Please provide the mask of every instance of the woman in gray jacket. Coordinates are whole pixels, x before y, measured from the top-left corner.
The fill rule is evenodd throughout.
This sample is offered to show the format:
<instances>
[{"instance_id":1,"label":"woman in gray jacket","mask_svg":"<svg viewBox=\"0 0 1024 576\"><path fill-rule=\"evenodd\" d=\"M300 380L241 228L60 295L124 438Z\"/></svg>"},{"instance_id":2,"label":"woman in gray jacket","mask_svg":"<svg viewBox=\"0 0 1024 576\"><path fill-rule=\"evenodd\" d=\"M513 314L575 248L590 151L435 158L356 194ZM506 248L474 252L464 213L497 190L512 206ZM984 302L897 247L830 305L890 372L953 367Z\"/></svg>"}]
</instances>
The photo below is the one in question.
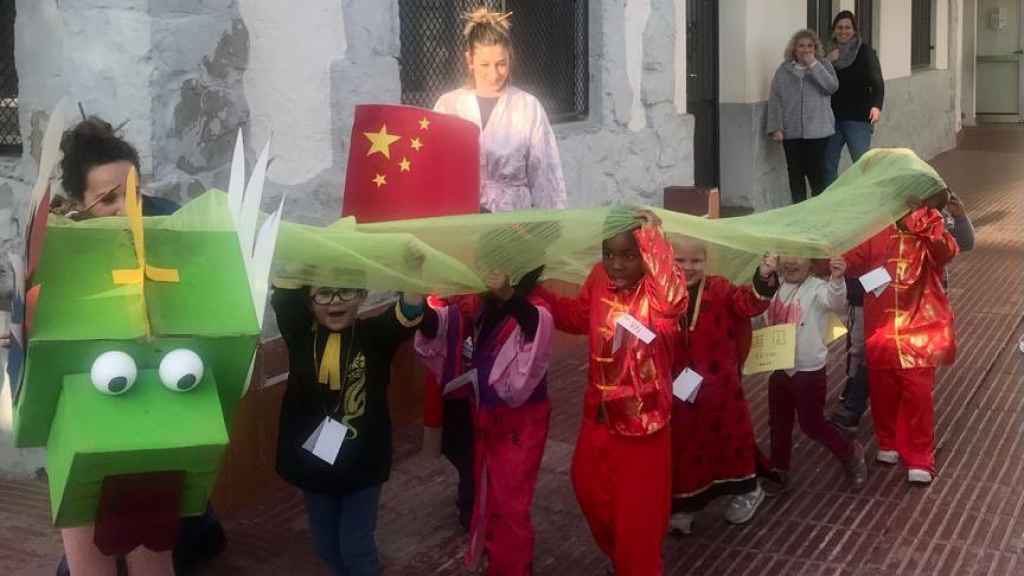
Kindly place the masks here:
<instances>
[{"instance_id":1,"label":"woman in gray jacket","mask_svg":"<svg viewBox=\"0 0 1024 576\"><path fill-rule=\"evenodd\" d=\"M823 57L822 45L814 31L803 29L795 33L787 45L783 62L775 72L766 111L766 130L773 140L782 142L786 158L789 181L793 204L807 199L805 179L810 183L812 195L817 195L826 188L824 155L827 142L834 132L835 123L830 98L838 88L837 75L831 63Z\"/></svg>"}]
</instances>

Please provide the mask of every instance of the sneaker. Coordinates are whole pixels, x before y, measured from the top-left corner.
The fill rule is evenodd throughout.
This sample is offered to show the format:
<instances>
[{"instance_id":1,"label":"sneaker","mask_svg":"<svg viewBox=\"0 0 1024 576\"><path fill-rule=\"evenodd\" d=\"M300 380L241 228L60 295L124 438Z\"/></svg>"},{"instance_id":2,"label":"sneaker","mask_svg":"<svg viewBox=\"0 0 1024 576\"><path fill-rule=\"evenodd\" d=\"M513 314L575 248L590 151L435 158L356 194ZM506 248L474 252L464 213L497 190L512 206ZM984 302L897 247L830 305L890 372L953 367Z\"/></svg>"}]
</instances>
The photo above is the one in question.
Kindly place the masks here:
<instances>
[{"instance_id":1,"label":"sneaker","mask_svg":"<svg viewBox=\"0 0 1024 576\"><path fill-rule=\"evenodd\" d=\"M913 484L918 484L927 485L931 483L933 479L932 475L928 470L910 468L908 472L908 481Z\"/></svg>"},{"instance_id":2,"label":"sneaker","mask_svg":"<svg viewBox=\"0 0 1024 576\"><path fill-rule=\"evenodd\" d=\"M674 534L683 535L688 535L692 534L692 527L694 519L694 514L686 513L676 513L671 515L670 520L670 532Z\"/></svg>"},{"instance_id":3,"label":"sneaker","mask_svg":"<svg viewBox=\"0 0 1024 576\"><path fill-rule=\"evenodd\" d=\"M842 406L839 406L827 417L828 421L840 428L849 432L856 432L859 426L860 416L848 410Z\"/></svg>"},{"instance_id":4,"label":"sneaker","mask_svg":"<svg viewBox=\"0 0 1024 576\"><path fill-rule=\"evenodd\" d=\"M876 461L880 463L887 464L897 464L899 461L899 456L897 451L893 450L879 450L876 455Z\"/></svg>"},{"instance_id":5,"label":"sneaker","mask_svg":"<svg viewBox=\"0 0 1024 576\"><path fill-rule=\"evenodd\" d=\"M852 444L853 448L853 452L843 463L844 468L851 484L856 490L864 486L867 480L867 468L865 462L864 447L858 442L853 440Z\"/></svg>"},{"instance_id":6,"label":"sneaker","mask_svg":"<svg viewBox=\"0 0 1024 576\"><path fill-rule=\"evenodd\" d=\"M765 493L758 483L757 488L753 491L746 494L735 496L730 503L725 513L725 519L732 524L744 524L750 521L765 498Z\"/></svg>"}]
</instances>

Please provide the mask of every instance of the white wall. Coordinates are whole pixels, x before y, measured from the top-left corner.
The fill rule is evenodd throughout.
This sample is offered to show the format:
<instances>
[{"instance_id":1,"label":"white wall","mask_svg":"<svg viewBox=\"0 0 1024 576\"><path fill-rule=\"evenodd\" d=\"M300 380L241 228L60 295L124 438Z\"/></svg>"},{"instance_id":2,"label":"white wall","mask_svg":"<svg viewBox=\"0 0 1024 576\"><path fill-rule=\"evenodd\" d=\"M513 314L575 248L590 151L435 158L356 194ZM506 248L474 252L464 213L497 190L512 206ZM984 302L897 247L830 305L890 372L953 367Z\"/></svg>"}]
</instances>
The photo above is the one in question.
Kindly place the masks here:
<instances>
[{"instance_id":1,"label":"white wall","mask_svg":"<svg viewBox=\"0 0 1024 576\"><path fill-rule=\"evenodd\" d=\"M719 4L720 32L720 101L727 103L753 103L767 100L771 78L782 60L786 44L794 32L807 26L807 4L805 0L775 0L768 2L761 0L735 0Z\"/></svg>"},{"instance_id":2,"label":"white wall","mask_svg":"<svg viewBox=\"0 0 1024 576\"><path fill-rule=\"evenodd\" d=\"M258 0L239 0L239 8L250 34L250 61L244 76L245 90L251 114L251 137L255 146L260 146L272 135L275 143L287 143L287 146L274 146L274 160L270 177L281 184L295 184L306 180L331 166L333 162L334 139L339 137L331 123L324 120L331 117L331 81L330 70L332 62L344 57L347 47L341 2L322 0L304 2L301 11L287 3L269 2Z\"/></svg>"},{"instance_id":3,"label":"white wall","mask_svg":"<svg viewBox=\"0 0 1024 576\"><path fill-rule=\"evenodd\" d=\"M949 48L950 44L949 40L950 34L949 22L950 18L950 4L955 0L935 0L933 16L933 44L935 47L933 54L933 66L937 69L949 69Z\"/></svg>"},{"instance_id":4,"label":"white wall","mask_svg":"<svg viewBox=\"0 0 1024 576\"><path fill-rule=\"evenodd\" d=\"M911 19L911 0L880 0L876 5L876 11L880 26L876 43L883 75L886 80L909 76L911 72L911 43L910 39Z\"/></svg>"}]
</instances>

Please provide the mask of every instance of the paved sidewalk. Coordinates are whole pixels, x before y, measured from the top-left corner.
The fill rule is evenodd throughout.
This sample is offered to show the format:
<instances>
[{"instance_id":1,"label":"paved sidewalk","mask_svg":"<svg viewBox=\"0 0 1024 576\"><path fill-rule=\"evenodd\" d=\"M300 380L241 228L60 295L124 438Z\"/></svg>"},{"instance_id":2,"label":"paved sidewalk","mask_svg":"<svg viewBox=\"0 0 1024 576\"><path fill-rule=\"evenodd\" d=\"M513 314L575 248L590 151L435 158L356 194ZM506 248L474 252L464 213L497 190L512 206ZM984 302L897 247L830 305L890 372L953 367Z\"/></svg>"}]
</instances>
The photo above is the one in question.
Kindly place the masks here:
<instances>
[{"instance_id":1,"label":"paved sidewalk","mask_svg":"<svg viewBox=\"0 0 1024 576\"><path fill-rule=\"evenodd\" d=\"M951 296L956 311L960 353L955 367L941 371L935 390L938 478L930 488L910 488L900 467L869 466L869 484L857 494L847 491L841 469L824 449L797 435L791 492L767 501L751 524L740 528L724 523L721 502L698 518L694 536L665 539L666 573L704 575L1024 574L1024 401L1024 355L1016 349L1024 330L1024 130L1013 128L967 129L961 148L936 158L934 164L964 201L977 227L977 247L951 266ZM384 492L379 523L379 542L387 575L464 575L460 562L465 539L455 519L453 472L441 462L417 460L418 426L396 430L396 469ZM585 354L582 340L563 338L550 378L554 415L533 512L537 534L536 575L603 575L608 564L591 540L569 483L568 470L580 416ZM226 519L230 549L203 574L248 575L327 574L312 554L300 497L282 484L268 504ZM48 527L46 486L38 482L0 482L0 575L49 575L60 552L59 537ZM767 388L763 377L744 382L759 440L768 446ZM837 394L845 362L839 350L830 358L830 396ZM876 449L869 421L858 434L872 458Z\"/></svg>"}]
</instances>

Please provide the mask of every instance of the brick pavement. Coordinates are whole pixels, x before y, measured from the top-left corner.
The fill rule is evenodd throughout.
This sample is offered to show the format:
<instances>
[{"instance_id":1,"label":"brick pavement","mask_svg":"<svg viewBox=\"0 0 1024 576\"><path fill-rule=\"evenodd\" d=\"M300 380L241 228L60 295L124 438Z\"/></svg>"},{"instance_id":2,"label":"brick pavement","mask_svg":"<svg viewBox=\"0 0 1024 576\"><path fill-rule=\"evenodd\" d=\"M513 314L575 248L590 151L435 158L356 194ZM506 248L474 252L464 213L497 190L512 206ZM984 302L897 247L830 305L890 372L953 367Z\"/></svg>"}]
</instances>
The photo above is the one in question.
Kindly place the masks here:
<instances>
[{"instance_id":1,"label":"brick pavement","mask_svg":"<svg viewBox=\"0 0 1024 576\"><path fill-rule=\"evenodd\" d=\"M942 371L935 390L938 478L930 488L908 487L902 469L870 465L870 483L857 494L847 491L840 468L825 450L797 435L791 492L767 501L751 525L734 527L721 520L722 502L700 515L694 536L665 539L664 554L668 574L737 575L1024 574L1024 467L1024 390L1024 357L1015 346L1024 333L1024 191L1024 131L1010 127L967 130L959 149L936 158L935 165L966 204L978 229L976 251L959 258L951 268L951 294L957 314L960 354L956 366ZM461 575L460 556L465 542L454 515L454 474L442 463L417 460L418 429L414 425L396 431L396 468L382 501L378 534L386 575ZM537 531L536 574L603 575L608 564L593 544L568 483L568 469L579 421L585 357L580 339L562 338L550 379L554 414L533 512ZM231 543L228 552L204 574L326 574L311 552L300 497L282 486L269 503L225 519ZM53 559L59 555L59 538L48 528L46 487L40 482L0 482L0 574L52 574ZM763 377L744 382L759 440L767 447L767 391ZM830 359L830 397L842 380L843 353L837 350ZM858 434L872 457L875 449L869 422Z\"/></svg>"}]
</instances>

